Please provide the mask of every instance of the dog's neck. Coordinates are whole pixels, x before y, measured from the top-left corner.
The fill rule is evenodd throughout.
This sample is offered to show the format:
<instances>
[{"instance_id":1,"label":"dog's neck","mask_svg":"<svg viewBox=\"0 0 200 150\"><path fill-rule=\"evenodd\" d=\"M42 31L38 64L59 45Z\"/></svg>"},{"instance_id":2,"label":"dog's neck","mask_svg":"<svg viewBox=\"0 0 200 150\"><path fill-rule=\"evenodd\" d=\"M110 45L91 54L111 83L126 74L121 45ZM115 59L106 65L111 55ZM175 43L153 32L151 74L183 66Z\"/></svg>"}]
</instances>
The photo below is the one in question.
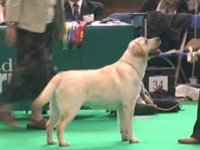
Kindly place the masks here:
<instances>
[{"instance_id":1,"label":"dog's neck","mask_svg":"<svg viewBox=\"0 0 200 150\"><path fill-rule=\"evenodd\" d=\"M138 71L137 67L136 67L132 64L125 60L122 59L118 60L123 63L125 63L134 69L138 75L141 81L142 81L144 75L140 72Z\"/></svg>"}]
</instances>

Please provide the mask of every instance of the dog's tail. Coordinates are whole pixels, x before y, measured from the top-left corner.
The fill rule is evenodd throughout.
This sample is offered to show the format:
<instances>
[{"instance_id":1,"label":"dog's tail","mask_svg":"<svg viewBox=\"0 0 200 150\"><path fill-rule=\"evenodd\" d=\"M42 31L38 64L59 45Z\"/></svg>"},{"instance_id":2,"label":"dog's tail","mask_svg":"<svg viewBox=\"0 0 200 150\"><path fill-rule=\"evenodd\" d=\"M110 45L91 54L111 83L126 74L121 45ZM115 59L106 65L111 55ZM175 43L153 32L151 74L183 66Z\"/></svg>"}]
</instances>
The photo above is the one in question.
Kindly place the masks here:
<instances>
[{"instance_id":1,"label":"dog's tail","mask_svg":"<svg viewBox=\"0 0 200 150\"><path fill-rule=\"evenodd\" d=\"M59 84L61 79L61 75L59 74L57 74L57 75L53 77L41 93L34 101L32 105L32 109L36 110L40 109L51 100L53 94L55 90Z\"/></svg>"}]
</instances>

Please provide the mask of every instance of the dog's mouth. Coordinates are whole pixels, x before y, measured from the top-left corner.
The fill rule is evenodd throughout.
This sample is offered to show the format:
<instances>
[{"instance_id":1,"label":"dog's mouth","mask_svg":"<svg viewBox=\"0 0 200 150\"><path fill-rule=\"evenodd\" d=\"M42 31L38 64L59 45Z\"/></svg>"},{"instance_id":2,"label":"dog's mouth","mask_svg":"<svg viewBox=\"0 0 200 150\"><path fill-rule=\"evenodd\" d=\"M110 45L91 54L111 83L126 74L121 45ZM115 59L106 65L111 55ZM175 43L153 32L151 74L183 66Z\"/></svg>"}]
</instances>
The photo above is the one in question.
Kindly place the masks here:
<instances>
[{"instance_id":1,"label":"dog's mouth","mask_svg":"<svg viewBox=\"0 0 200 150\"><path fill-rule=\"evenodd\" d=\"M161 52L161 50L160 49L156 49L151 51L150 51L149 55L150 57L154 56L158 56Z\"/></svg>"},{"instance_id":2,"label":"dog's mouth","mask_svg":"<svg viewBox=\"0 0 200 150\"><path fill-rule=\"evenodd\" d=\"M161 50L159 48L161 44L161 42L160 38L157 37L149 39L150 42L153 47L151 47L151 51L150 49L148 56L150 57L159 55L161 52Z\"/></svg>"}]
</instances>

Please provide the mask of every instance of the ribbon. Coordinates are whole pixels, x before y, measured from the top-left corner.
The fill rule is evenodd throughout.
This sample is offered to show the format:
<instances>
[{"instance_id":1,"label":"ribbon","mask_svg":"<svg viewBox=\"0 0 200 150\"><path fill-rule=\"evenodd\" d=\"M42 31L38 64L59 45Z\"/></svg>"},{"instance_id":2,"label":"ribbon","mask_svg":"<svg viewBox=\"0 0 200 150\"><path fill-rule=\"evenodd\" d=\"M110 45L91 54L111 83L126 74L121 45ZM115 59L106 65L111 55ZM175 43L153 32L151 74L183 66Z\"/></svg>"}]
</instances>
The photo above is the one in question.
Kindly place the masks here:
<instances>
[{"instance_id":1,"label":"ribbon","mask_svg":"<svg viewBox=\"0 0 200 150\"><path fill-rule=\"evenodd\" d=\"M80 22L74 21L70 21L72 22L65 22L65 26L66 32L64 36L63 37L63 48L64 50L72 48L74 46L76 46L80 48L82 46L84 39L84 35L86 23L83 21L78 21Z\"/></svg>"},{"instance_id":2,"label":"ribbon","mask_svg":"<svg viewBox=\"0 0 200 150\"><path fill-rule=\"evenodd\" d=\"M78 33L77 36L79 37L77 42L77 46L80 48L82 46L84 39L85 34L84 30L85 32L86 23L83 21L81 21L79 27Z\"/></svg>"},{"instance_id":3,"label":"ribbon","mask_svg":"<svg viewBox=\"0 0 200 150\"><path fill-rule=\"evenodd\" d=\"M66 32L63 37L63 48L64 50L68 49L68 44L70 40L69 38L71 30L72 24L71 22L65 22L65 26Z\"/></svg>"}]
</instances>

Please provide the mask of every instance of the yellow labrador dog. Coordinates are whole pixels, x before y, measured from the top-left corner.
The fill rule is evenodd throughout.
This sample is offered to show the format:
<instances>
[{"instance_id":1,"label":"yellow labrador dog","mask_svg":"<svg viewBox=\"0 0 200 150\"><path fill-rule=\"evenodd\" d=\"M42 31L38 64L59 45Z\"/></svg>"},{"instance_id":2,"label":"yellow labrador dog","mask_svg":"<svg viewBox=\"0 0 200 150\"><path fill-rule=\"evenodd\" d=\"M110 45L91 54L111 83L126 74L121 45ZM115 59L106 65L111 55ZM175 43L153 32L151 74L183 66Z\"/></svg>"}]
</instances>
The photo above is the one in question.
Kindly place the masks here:
<instances>
[{"instance_id":1,"label":"yellow labrador dog","mask_svg":"<svg viewBox=\"0 0 200 150\"><path fill-rule=\"evenodd\" d=\"M64 129L75 116L80 109L82 105L95 109L117 110L120 127L121 137L123 141L128 141L131 143L135 143L139 141L132 135L132 117L133 115L137 97L140 92L141 84L145 71L148 59L149 54L157 52L158 46L159 48L161 42L159 38L155 38L147 39L143 37L138 38L133 40L129 43L128 47L122 57L116 62L112 64L99 69L89 70L84 70L70 71L62 72L53 77L44 90L34 102L33 107L41 107L50 101L50 118L48 122L46 127L47 133L47 144L55 144L52 136L52 132L56 124L56 126L58 141L60 146L69 146L69 144L64 141L63 137Z\"/></svg>"}]
</instances>

